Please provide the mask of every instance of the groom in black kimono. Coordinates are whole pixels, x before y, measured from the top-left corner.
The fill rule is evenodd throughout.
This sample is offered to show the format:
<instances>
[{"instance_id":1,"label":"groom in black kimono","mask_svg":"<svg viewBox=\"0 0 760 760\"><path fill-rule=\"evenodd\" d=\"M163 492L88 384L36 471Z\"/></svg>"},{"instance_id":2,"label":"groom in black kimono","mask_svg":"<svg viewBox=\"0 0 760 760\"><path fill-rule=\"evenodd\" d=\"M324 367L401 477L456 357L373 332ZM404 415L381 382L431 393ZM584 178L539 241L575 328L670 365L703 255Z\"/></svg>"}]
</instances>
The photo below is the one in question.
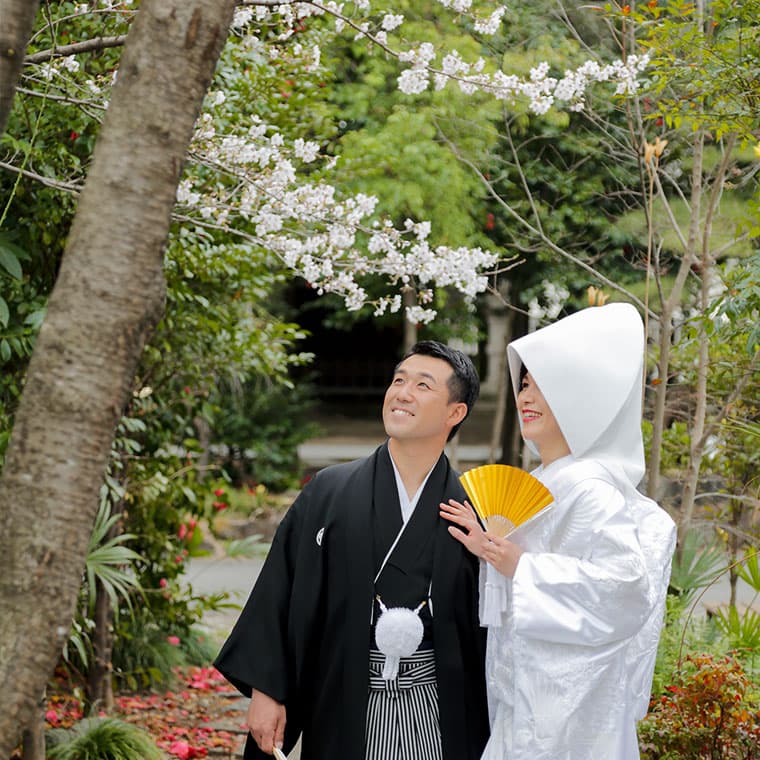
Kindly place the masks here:
<instances>
[{"instance_id":1,"label":"groom in black kimono","mask_svg":"<svg viewBox=\"0 0 760 760\"><path fill-rule=\"evenodd\" d=\"M310 481L284 517L250 598L214 664L233 685L252 698L248 714L249 735L244 758L268 758L276 745L287 754L302 734L301 760L401 760L411 755L421 760L478 760L488 738L488 721L484 672L485 635L478 622L478 561L448 534L446 522L439 518L439 504L451 498L463 501L465 494L442 449L470 412L480 390L477 375L467 355L432 340L416 344L397 366L383 403L383 419L388 441L367 458L323 469ZM384 609L405 608L422 639L414 651L393 669L385 636L375 637L375 626Z\"/></svg>"}]
</instances>

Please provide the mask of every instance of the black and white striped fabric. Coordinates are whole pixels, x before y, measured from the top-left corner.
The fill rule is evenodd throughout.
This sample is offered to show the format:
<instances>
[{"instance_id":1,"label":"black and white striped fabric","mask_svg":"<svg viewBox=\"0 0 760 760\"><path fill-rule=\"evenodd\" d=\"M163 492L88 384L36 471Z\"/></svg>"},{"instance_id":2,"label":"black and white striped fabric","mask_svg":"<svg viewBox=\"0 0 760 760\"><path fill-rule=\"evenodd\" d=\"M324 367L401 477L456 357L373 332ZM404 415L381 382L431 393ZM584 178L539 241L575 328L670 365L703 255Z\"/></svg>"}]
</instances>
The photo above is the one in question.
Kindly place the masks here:
<instances>
[{"instance_id":1,"label":"black and white striped fabric","mask_svg":"<svg viewBox=\"0 0 760 760\"><path fill-rule=\"evenodd\" d=\"M442 760L440 725L434 654L433 650L424 650L400 659L399 672L395 679L387 681L381 678L385 656L380 651L370 650L370 678L366 733L367 741L366 760Z\"/></svg>"}]
</instances>

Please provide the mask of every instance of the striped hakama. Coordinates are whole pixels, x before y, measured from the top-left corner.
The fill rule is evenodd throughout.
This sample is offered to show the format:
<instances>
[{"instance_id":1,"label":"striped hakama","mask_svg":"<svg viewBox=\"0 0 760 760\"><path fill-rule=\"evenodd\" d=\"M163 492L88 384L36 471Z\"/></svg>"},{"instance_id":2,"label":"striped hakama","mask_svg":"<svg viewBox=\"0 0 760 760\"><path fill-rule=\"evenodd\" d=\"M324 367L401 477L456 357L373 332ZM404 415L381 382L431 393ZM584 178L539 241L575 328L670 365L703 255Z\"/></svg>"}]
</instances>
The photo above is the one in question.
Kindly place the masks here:
<instances>
[{"instance_id":1,"label":"striped hakama","mask_svg":"<svg viewBox=\"0 0 760 760\"><path fill-rule=\"evenodd\" d=\"M418 651L408 657L401 657L397 679L386 681L381 677L385 656L377 650L370 650L370 676L366 731L366 760L442 760L442 753L434 652L430 650Z\"/></svg>"}]
</instances>

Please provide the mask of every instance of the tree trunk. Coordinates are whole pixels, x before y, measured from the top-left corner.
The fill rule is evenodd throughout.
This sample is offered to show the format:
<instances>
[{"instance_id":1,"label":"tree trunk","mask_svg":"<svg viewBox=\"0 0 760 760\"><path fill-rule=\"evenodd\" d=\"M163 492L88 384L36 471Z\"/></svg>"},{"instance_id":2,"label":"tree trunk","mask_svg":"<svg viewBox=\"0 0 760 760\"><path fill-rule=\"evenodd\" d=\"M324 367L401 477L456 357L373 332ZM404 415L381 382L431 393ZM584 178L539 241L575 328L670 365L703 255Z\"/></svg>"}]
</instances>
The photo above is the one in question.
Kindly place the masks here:
<instances>
[{"instance_id":1,"label":"tree trunk","mask_svg":"<svg viewBox=\"0 0 760 760\"><path fill-rule=\"evenodd\" d=\"M93 164L74 219L61 268L29 368L0 484L0 682L6 685L0 694L0 758L8 756L29 720L68 635L92 525L115 427L131 391L135 368L146 339L163 312L164 295L162 260L177 185L193 126L227 33L236 0L144 0L130 31L113 94L94 154Z\"/></svg>"},{"instance_id":2,"label":"tree trunk","mask_svg":"<svg viewBox=\"0 0 760 760\"><path fill-rule=\"evenodd\" d=\"M512 390L510 385L507 381L505 390L506 398L504 406L504 418L502 426L502 450L500 462L506 464L518 467L522 467L522 440L516 406L512 398ZM528 316L522 312L514 311L510 318L509 335L506 342L510 342L526 334L528 330ZM508 366L505 372L505 379L509 377Z\"/></svg>"},{"instance_id":3,"label":"tree trunk","mask_svg":"<svg viewBox=\"0 0 760 760\"><path fill-rule=\"evenodd\" d=\"M406 315L405 311L407 307L412 307L416 305L416 296L413 287L405 287L402 291L402 298L404 318L403 319L404 330L403 335L403 353L406 354L414 345L417 341L418 331L417 325L409 321Z\"/></svg>"},{"instance_id":4,"label":"tree trunk","mask_svg":"<svg viewBox=\"0 0 760 760\"><path fill-rule=\"evenodd\" d=\"M659 384L656 391L656 400L653 421L653 429L647 477L647 495L659 501L659 486L661 451L665 422L671 347L674 328L673 315L680 303L685 283L692 265L696 260L696 252L698 244L701 202L703 187L702 173L704 146L704 133L701 129L695 137L693 145L693 163L691 181L691 215L688 238L674 284L668 297L662 306L660 322L660 354L658 362L658 374ZM663 203L667 203L667 199L663 197ZM662 190L658 184L659 191L662 195Z\"/></svg>"},{"instance_id":5,"label":"tree trunk","mask_svg":"<svg viewBox=\"0 0 760 760\"><path fill-rule=\"evenodd\" d=\"M113 622L114 617L110 598L101 583L97 581L95 609L95 628L92 642L93 646L93 659L87 677L87 698L89 705L109 711L114 705L112 678Z\"/></svg>"},{"instance_id":6,"label":"tree trunk","mask_svg":"<svg viewBox=\"0 0 760 760\"><path fill-rule=\"evenodd\" d=\"M698 355L695 410L690 435L691 442L689 464L682 496L682 518L678 528L681 536L688 530L693 517L698 481L707 441L706 423L708 402L709 340L703 320L708 318L710 302L710 288L715 266L710 247L713 220L719 204L735 141L735 137L730 137L725 145L723 158L715 174L703 225L701 260L700 312L703 316L698 326L698 336L699 348Z\"/></svg>"},{"instance_id":7,"label":"tree trunk","mask_svg":"<svg viewBox=\"0 0 760 760\"><path fill-rule=\"evenodd\" d=\"M43 695L38 701L32 719L28 724L23 733L22 742L22 760L46 760L45 741L45 717L46 695L43 690Z\"/></svg>"},{"instance_id":8,"label":"tree trunk","mask_svg":"<svg viewBox=\"0 0 760 760\"><path fill-rule=\"evenodd\" d=\"M16 87L23 64L26 47L32 31L39 4L39 0L0 0L0 68L0 135L4 132L10 112Z\"/></svg>"}]
</instances>

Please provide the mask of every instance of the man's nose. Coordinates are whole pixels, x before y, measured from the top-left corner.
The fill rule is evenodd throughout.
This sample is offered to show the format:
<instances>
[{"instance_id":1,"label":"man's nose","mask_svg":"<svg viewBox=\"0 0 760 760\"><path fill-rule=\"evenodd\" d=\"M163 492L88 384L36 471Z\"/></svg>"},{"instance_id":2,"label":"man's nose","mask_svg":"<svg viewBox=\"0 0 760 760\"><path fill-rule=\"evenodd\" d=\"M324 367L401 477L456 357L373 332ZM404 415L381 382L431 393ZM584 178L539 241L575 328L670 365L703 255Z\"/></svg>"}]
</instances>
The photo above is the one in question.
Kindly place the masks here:
<instances>
[{"instance_id":1,"label":"man's nose","mask_svg":"<svg viewBox=\"0 0 760 760\"><path fill-rule=\"evenodd\" d=\"M411 385L410 383L403 383L398 389L397 398L401 400L411 400L413 397Z\"/></svg>"}]
</instances>

